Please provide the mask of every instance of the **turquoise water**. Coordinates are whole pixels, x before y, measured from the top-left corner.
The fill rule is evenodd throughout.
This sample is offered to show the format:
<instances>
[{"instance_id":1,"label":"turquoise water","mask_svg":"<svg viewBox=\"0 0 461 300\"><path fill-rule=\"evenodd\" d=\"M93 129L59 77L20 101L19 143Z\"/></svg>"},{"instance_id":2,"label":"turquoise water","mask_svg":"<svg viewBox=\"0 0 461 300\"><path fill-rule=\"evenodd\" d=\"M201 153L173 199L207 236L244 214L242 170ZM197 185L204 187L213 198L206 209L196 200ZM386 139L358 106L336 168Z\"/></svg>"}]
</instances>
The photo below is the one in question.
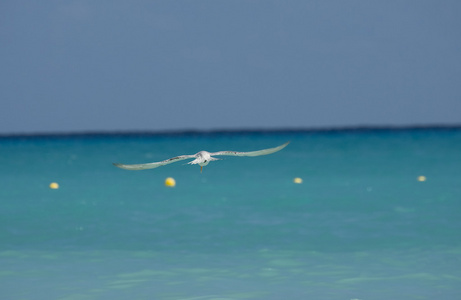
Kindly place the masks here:
<instances>
[{"instance_id":1,"label":"turquoise water","mask_svg":"<svg viewBox=\"0 0 461 300\"><path fill-rule=\"evenodd\" d=\"M274 132L156 135L120 135L41 137L0 137L0 287L1 299L323 299L461 299L461 130L426 129L422 130L399 130L316 132ZM205 167L202 174L198 166L186 165L186 161L151 170L128 171L115 168L111 162L138 163L157 161L181 154L192 154L202 150L214 151L225 150L250 151L277 146L289 140L291 145L276 154L260 157L226 157ZM175 177L176 188L164 187L165 177ZM48 188L51 182L59 182L60 188L56 190ZM294 184L294 177L302 177L303 184ZM426 176L427 181L417 181L418 176Z\"/></svg>"}]
</instances>

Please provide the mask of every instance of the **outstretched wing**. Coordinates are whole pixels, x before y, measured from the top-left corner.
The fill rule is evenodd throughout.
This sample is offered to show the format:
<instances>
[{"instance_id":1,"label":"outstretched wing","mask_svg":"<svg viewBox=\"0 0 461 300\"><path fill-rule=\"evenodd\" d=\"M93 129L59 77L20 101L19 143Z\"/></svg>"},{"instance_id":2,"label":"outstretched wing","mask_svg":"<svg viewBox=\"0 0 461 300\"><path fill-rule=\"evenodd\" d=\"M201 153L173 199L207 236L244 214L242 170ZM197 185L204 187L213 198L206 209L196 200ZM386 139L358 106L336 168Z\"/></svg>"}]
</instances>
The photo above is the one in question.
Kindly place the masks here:
<instances>
[{"instance_id":1,"label":"outstretched wing","mask_svg":"<svg viewBox=\"0 0 461 300\"><path fill-rule=\"evenodd\" d=\"M272 148L255 151L250 152L246 152L226 151L221 151L213 153L210 153L211 156L223 155L232 156L258 156L271 154L275 152L279 151L286 147L289 143L290 142L286 142L285 144Z\"/></svg>"},{"instance_id":2,"label":"outstretched wing","mask_svg":"<svg viewBox=\"0 0 461 300\"><path fill-rule=\"evenodd\" d=\"M163 161L150 163L140 164L128 164L113 163L114 166L124 169L129 170L140 170L156 168L165 165L172 163L190 158L194 158L196 156L192 155L183 155L175 157Z\"/></svg>"}]
</instances>

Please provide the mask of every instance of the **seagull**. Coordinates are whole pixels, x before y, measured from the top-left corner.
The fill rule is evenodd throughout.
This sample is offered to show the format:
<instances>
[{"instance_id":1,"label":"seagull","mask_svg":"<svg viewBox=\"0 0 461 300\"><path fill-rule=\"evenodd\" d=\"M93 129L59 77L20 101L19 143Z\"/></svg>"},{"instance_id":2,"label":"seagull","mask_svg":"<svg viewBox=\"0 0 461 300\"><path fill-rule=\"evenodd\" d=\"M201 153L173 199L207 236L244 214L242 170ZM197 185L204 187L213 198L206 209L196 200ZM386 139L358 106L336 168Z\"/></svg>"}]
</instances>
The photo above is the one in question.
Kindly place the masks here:
<instances>
[{"instance_id":1,"label":"seagull","mask_svg":"<svg viewBox=\"0 0 461 300\"><path fill-rule=\"evenodd\" d=\"M217 156L221 155L228 156L258 156L271 154L281 150L287 146L290 142L287 142L279 146L272 148L255 151L248 152L226 151L221 151L212 153L205 151L201 151L195 154L191 155L182 155L167 159L163 161L141 164L128 164L112 163L116 167L128 170L140 170L151 169L155 168L182 160L196 158L187 164L199 164L201 173L204 166L208 165L210 161L221 160L211 156Z\"/></svg>"}]
</instances>

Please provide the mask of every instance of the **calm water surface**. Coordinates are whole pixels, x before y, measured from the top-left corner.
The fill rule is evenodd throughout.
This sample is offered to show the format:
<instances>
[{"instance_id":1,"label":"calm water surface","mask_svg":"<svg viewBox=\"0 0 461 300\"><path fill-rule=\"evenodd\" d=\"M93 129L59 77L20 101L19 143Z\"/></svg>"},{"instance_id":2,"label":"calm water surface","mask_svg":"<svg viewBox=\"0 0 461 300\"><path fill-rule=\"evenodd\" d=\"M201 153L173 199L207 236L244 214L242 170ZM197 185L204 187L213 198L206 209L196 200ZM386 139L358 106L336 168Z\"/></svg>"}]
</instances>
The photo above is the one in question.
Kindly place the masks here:
<instances>
[{"instance_id":1,"label":"calm water surface","mask_svg":"<svg viewBox=\"0 0 461 300\"><path fill-rule=\"evenodd\" d=\"M0 138L0 291L2 299L260 299L461 299L461 130L428 130L246 133L163 135L128 135ZM198 166L185 165L186 161L146 171L127 171L113 167L111 162L136 163L157 161L181 154L192 154L202 150L214 151L225 150L250 151L277 146L290 139L290 145L280 152L264 157L226 157L205 167L202 174ZM176 178L176 188L164 187L165 177ZM51 182L59 182L60 188L56 190L48 188ZM304 179L302 184L293 183L295 176ZM418 181L418 176L426 176L426 181Z\"/></svg>"}]
</instances>

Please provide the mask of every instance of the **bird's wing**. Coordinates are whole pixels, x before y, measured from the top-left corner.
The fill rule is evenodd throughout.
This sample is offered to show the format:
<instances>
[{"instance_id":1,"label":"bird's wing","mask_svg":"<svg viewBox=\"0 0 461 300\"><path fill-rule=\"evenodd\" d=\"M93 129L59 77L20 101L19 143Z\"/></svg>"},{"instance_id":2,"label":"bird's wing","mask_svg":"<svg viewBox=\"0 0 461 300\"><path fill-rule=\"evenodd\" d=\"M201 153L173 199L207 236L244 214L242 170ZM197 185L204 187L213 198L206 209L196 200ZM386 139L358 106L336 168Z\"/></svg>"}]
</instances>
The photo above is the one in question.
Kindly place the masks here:
<instances>
[{"instance_id":1,"label":"bird's wing","mask_svg":"<svg viewBox=\"0 0 461 300\"><path fill-rule=\"evenodd\" d=\"M183 155L175 157L163 161L150 163L140 164L132 164L126 165L128 164L113 163L114 166L124 169L129 170L140 170L156 168L165 165L172 163L190 158L194 158L196 156L194 155Z\"/></svg>"},{"instance_id":2,"label":"bird's wing","mask_svg":"<svg viewBox=\"0 0 461 300\"><path fill-rule=\"evenodd\" d=\"M210 153L211 156L223 155L232 156L258 156L271 154L275 152L279 151L286 147L289 143L290 142L286 142L285 144L272 148L255 151L250 152L246 152L226 151L221 151L213 153Z\"/></svg>"}]
</instances>

